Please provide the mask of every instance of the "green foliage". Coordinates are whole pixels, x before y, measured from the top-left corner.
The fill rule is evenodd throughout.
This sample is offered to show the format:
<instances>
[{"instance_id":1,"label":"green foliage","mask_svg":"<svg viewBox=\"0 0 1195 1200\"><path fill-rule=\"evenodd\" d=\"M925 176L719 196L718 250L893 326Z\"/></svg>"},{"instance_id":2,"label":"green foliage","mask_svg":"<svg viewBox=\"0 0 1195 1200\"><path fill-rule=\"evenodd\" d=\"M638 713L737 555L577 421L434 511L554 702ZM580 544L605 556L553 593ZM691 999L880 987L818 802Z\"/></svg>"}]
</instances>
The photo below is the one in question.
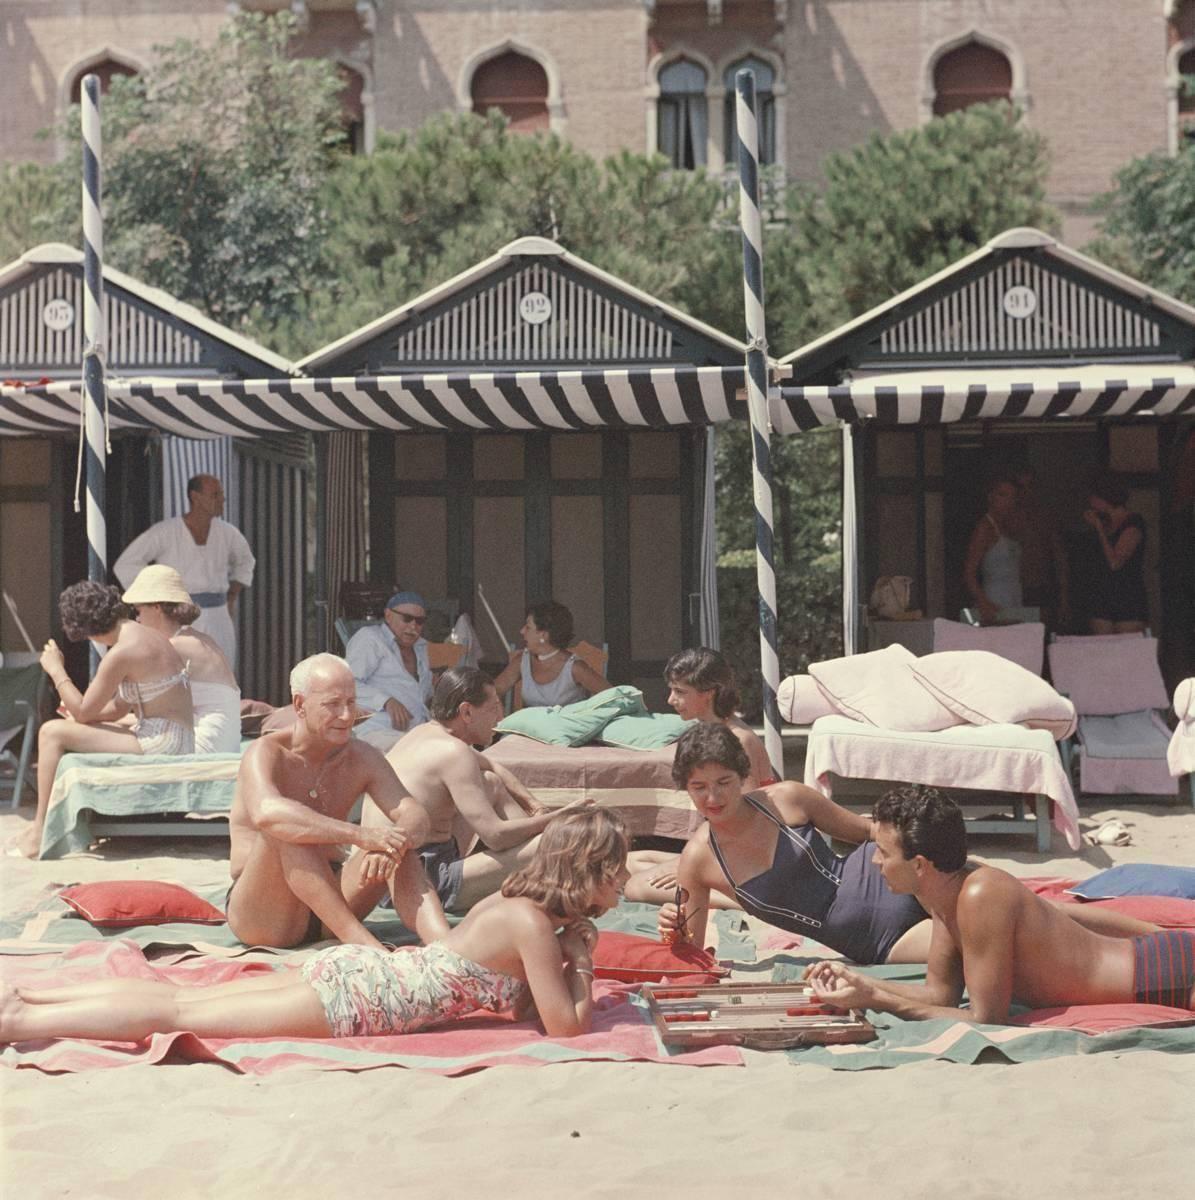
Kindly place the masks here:
<instances>
[{"instance_id":1,"label":"green foliage","mask_svg":"<svg viewBox=\"0 0 1195 1200\"><path fill-rule=\"evenodd\" d=\"M0 163L0 264L11 262L35 245L51 241L71 241L77 215L65 214L63 208L63 183L54 168L38 163Z\"/></svg>"},{"instance_id":2,"label":"green foliage","mask_svg":"<svg viewBox=\"0 0 1195 1200\"><path fill-rule=\"evenodd\" d=\"M326 223L320 201L322 188L337 156L340 81L332 63L287 57L295 22L287 12L273 17L248 12L223 26L215 43L203 46L183 40L158 49L153 69L143 76L115 78L102 104L106 261L195 305L233 328L268 327L305 307L318 279L316 266ZM71 148L63 162L31 172L28 187L56 184L55 203L46 205L42 221L64 239L80 245L79 196L81 165L78 107L73 107L61 131Z\"/></svg>"},{"instance_id":3,"label":"green foliage","mask_svg":"<svg viewBox=\"0 0 1195 1200\"><path fill-rule=\"evenodd\" d=\"M1097 257L1190 304L1195 304L1195 142L1186 142L1175 157L1154 153L1134 160L1117 174L1115 188L1100 200L1104 216L1102 235L1089 249Z\"/></svg>"}]
</instances>

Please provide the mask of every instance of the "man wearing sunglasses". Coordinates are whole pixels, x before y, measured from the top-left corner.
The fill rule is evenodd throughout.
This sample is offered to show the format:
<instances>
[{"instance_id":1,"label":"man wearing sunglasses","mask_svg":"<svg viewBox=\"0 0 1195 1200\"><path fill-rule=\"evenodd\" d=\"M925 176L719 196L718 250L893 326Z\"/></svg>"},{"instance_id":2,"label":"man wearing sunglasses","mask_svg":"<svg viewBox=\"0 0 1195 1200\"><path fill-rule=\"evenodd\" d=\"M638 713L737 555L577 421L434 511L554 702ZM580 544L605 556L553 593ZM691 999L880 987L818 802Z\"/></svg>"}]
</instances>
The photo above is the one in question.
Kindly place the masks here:
<instances>
[{"instance_id":1,"label":"man wearing sunglasses","mask_svg":"<svg viewBox=\"0 0 1195 1200\"><path fill-rule=\"evenodd\" d=\"M426 617L426 605L421 595L413 591L400 591L389 598L382 623L362 628L349 640L345 653L356 681L358 704L375 712L358 727L355 734L386 752L409 730L428 721L433 682L423 630Z\"/></svg>"}]
</instances>

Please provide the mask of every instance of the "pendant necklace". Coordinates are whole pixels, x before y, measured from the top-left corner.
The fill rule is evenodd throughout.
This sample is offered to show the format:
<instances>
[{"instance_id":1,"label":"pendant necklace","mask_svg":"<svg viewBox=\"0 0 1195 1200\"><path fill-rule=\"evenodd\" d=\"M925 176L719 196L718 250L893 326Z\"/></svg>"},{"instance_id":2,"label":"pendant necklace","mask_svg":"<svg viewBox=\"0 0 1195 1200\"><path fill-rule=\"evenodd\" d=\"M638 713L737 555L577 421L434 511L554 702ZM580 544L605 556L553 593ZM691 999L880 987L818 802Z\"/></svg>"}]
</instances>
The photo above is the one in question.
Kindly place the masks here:
<instances>
[{"instance_id":1,"label":"pendant necklace","mask_svg":"<svg viewBox=\"0 0 1195 1200\"><path fill-rule=\"evenodd\" d=\"M321 785L324 774L333 761L338 757L339 751L329 756L317 771L312 786L308 789L307 794L310 799L314 801L318 801L320 795Z\"/></svg>"}]
</instances>

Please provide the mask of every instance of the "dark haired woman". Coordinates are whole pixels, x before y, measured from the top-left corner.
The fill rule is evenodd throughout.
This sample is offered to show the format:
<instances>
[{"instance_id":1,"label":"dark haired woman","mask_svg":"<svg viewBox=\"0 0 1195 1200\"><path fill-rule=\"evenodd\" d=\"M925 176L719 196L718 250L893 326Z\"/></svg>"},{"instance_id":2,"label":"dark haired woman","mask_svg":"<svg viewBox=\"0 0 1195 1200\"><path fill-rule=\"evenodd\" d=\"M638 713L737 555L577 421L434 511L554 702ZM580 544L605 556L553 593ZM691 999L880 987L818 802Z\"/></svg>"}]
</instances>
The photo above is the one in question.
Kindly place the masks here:
<instances>
[{"instance_id":1,"label":"dark haired woman","mask_svg":"<svg viewBox=\"0 0 1195 1200\"><path fill-rule=\"evenodd\" d=\"M574 639L573 616L568 608L552 600L531 606L521 633L526 649L513 651L507 666L494 681L499 696L504 696L514 686L514 708L570 704L609 687L602 675L568 650Z\"/></svg>"},{"instance_id":2,"label":"dark haired woman","mask_svg":"<svg viewBox=\"0 0 1195 1200\"><path fill-rule=\"evenodd\" d=\"M514 1010L518 1016L536 1011L548 1036L571 1037L588 1033L592 1022L593 949L597 934L590 919L616 906L626 872L627 833L619 817L597 808L560 817L544 832L532 861L505 881L501 893L480 902L446 937L427 946L389 951L343 943L315 954L298 967L224 985L188 987L146 980L114 979L55 989L0 989L0 1042L59 1037L141 1041L156 1032L187 1031L206 1037L360 1037L414 1032L483 1010Z\"/></svg>"},{"instance_id":3,"label":"dark haired woman","mask_svg":"<svg viewBox=\"0 0 1195 1200\"><path fill-rule=\"evenodd\" d=\"M705 723L688 730L677 743L672 776L677 787L685 789L706 822L685 846L676 872L684 904L665 904L660 913L660 932L702 945L712 892L733 898L749 913L770 924L811 938L860 963L924 962L928 953L931 922L913 896L897 896L887 888L875 860L871 819L853 813L805 785L786 781L750 792L743 791L750 764L736 736L722 724ZM822 835L857 846L846 856L835 854Z\"/></svg>"},{"instance_id":4,"label":"dark haired woman","mask_svg":"<svg viewBox=\"0 0 1195 1200\"><path fill-rule=\"evenodd\" d=\"M1097 479L1090 490L1083 519L1095 531L1099 545L1096 589L1090 608L1089 625L1091 634L1142 632L1148 624L1148 601L1144 578L1145 524L1142 516L1128 509L1129 489L1122 479L1110 472Z\"/></svg>"},{"instance_id":5,"label":"dark haired woman","mask_svg":"<svg viewBox=\"0 0 1195 1200\"><path fill-rule=\"evenodd\" d=\"M62 755L69 752L142 754L188 754L194 750L193 712L185 663L166 637L131 620L117 588L86 580L64 590L58 601L63 630L71 641L89 640L108 648L91 683L84 694L71 681L65 669L62 652L53 639L46 643L40 662L56 687L66 720L45 722L38 732L38 789L37 810L33 824L8 845L31 859L38 855L54 778ZM114 723L132 712L136 719L131 727Z\"/></svg>"}]
</instances>

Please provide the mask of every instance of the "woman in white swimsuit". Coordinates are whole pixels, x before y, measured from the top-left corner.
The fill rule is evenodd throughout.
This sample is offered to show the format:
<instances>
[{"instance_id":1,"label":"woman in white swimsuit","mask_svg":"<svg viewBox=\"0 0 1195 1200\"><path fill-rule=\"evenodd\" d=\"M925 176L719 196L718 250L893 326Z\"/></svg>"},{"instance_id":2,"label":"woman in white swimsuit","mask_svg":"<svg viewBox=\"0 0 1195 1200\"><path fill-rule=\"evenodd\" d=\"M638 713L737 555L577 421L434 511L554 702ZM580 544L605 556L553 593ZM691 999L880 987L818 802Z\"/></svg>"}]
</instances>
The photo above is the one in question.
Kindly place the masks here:
<instances>
[{"instance_id":1,"label":"woman in white swimsuit","mask_svg":"<svg viewBox=\"0 0 1195 1200\"><path fill-rule=\"evenodd\" d=\"M38 800L34 822L9 845L31 859L38 855L52 787L59 762L65 753L188 754L194 749L193 710L184 661L166 637L131 620L117 588L87 580L66 589L59 598L59 611L65 633L72 642L88 639L108 649L85 693L76 688L66 671L62 651L52 639L46 643L40 662L57 690L65 720L49 720L39 729L37 774ZM116 723L131 713L136 718L131 726Z\"/></svg>"},{"instance_id":2,"label":"woman in white swimsuit","mask_svg":"<svg viewBox=\"0 0 1195 1200\"><path fill-rule=\"evenodd\" d=\"M187 665L194 713L195 753L237 753L240 748L240 689L226 658L218 643L192 626L201 611L188 594L178 571L164 564L152 564L141 570L123 597L124 602L135 609L137 622L166 636Z\"/></svg>"},{"instance_id":3,"label":"woman in white swimsuit","mask_svg":"<svg viewBox=\"0 0 1195 1200\"><path fill-rule=\"evenodd\" d=\"M1022 552L1020 543L1007 532L1015 520L1020 493L1014 481L999 477L988 487L986 511L977 524L970 538L963 574L965 587L984 624L997 623L1003 610L1020 608L1023 603L1020 565Z\"/></svg>"},{"instance_id":4,"label":"woman in white swimsuit","mask_svg":"<svg viewBox=\"0 0 1195 1200\"><path fill-rule=\"evenodd\" d=\"M574 640L573 618L569 608L552 601L532 605L521 631L526 649L513 651L508 665L495 680L495 687L501 698L514 686L514 708L570 704L609 687L604 677L567 650Z\"/></svg>"},{"instance_id":5,"label":"woman in white swimsuit","mask_svg":"<svg viewBox=\"0 0 1195 1200\"><path fill-rule=\"evenodd\" d=\"M118 979L45 990L4 988L0 995L0 1043L57 1036L140 1042L158 1032L188 1031L203 1037L360 1037L412 1032L482 1009L528 1015L534 1008L548 1036L569 1037L589 1032L592 1016L593 949L597 933L590 919L615 906L626 878L627 833L620 819L604 809L586 809L560 817L545 829L531 863L505 880L501 893L484 899L443 940L424 947L394 951L344 944L319 952L297 969L282 968L269 975L217 986L183 987L161 982Z\"/></svg>"}]
</instances>

